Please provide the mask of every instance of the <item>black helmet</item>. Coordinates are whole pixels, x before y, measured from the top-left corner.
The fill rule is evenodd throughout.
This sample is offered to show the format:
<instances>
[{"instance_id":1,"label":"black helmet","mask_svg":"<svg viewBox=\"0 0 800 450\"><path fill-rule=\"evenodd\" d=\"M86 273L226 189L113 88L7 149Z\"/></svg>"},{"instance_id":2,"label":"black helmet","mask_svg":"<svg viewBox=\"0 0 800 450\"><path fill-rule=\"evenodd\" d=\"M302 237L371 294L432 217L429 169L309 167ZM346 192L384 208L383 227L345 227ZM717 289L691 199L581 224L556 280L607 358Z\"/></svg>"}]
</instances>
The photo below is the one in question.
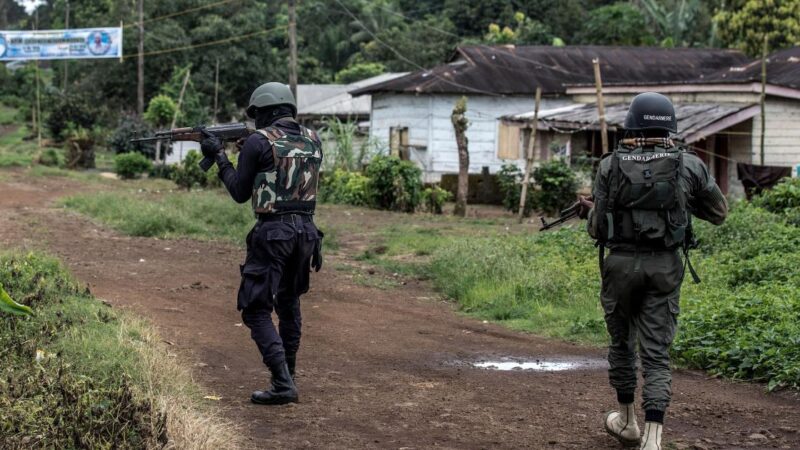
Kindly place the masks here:
<instances>
[{"instance_id":1,"label":"black helmet","mask_svg":"<svg viewBox=\"0 0 800 450\"><path fill-rule=\"evenodd\" d=\"M663 95L653 92L648 92L637 95L631 103L625 119L624 126L625 130L638 130L659 129L677 133L677 120L674 107L670 99Z\"/></svg>"}]
</instances>

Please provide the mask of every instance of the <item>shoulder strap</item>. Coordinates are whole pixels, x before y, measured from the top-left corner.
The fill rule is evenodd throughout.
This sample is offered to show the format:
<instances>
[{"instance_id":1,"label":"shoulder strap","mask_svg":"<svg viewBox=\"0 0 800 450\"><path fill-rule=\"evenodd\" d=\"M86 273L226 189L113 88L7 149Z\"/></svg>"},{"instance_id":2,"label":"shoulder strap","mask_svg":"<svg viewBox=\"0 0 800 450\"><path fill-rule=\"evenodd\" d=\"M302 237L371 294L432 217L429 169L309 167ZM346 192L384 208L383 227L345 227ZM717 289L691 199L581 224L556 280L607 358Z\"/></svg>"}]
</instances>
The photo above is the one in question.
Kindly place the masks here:
<instances>
[{"instance_id":1,"label":"shoulder strap","mask_svg":"<svg viewBox=\"0 0 800 450\"><path fill-rule=\"evenodd\" d=\"M609 190L606 214L607 226L607 236L604 238L608 241L614 237L615 226L614 221L614 216L616 209L616 199L620 185L620 180L619 157L615 149L612 156L609 183Z\"/></svg>"},{"instance_id":2,"label":"shoulder strap","mask_svg":"<svg viewBox=\"0 0 800 450\"><path fill-rule=\"evenodd\" d=\"M263 135L270 143L272 146L277 141L285 136L285 133L281 130L272 126L257 130L258 133Z\"/></svg>"}]
</instances>

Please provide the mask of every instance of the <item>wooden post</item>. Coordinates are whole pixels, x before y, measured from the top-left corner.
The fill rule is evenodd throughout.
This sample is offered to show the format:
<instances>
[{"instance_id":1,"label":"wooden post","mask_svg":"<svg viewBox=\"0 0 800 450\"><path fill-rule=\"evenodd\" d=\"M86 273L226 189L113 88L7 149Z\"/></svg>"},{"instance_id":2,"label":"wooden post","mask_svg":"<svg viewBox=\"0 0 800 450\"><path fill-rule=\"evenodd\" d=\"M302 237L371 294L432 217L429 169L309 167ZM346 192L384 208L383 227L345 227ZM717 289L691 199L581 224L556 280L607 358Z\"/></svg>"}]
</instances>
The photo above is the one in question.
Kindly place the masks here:
<instances>
[{"instance_id":1,"label":"wooden post","mask_svg":"<svg viewBox=\"0 0 800 450\"><path fill-rule=\"evenodd\" d=\"M297 57L296 22L296 0L288 0L289 12L289 36L290 56L289 79L290 88L293 94L297 99L297 86L298 78Z\"/></svg>"},{"instance_id":2,"label":"wooden post","mask_svg":"<svg viewBox=\"0 0 800 450\"><path fill-rule=\"evenodd\" d=\"M68 61L66 58L63 62L63 72L62 91L66 91L68 80ZM66 0L65 21L65 29L69 29L70 4L68 0Z\"/></svg>"},{"instance_id":3,"label":"wooden post","mask_svg":"<svg viewBox=\"0 0 800 450\"><path fill-rule=\"evenodd\" d=\"M456 103L452 112L451 119L454 128L459 159L459 170L456 199L454 211L454 215L464 217L466 216L467 202L469 183L469 163L468 140L466 133L469 123L468 119L466 118L467 100L466 96L462 96Z\"/></svg>"},{"instance_id":4,"label":"wooden post","mask_svg":"<svg viewBox=\"0 0 800 450\"><path fill-rule=\"evenodd\" d=\"M214 102L214 109L213 122L216 123L218 119L217 120L218 114L218 103L219 81L219 58L216 59L215 74L215 79Z\"/></svg>"},{"instance_id":5,"label":"wooden post","mask_svg":"<svg viewBox=\"0 0 800 450\"><path fill-rule=\"evenodd\" d=\"M138 14L139 18L138 27L139 31L137 73L138 80L137 89L137 111L139 116L143 115L145 106L144 103L144 35L143 12L143 0L138 0Z\"/></svg>"},{"instance_id":6,"label":"wooden post","mask_svg":"<svg viewBox=\"0 0 800 450\"><path fill-rule=\"evenodd\" d=\"M538 125L538 120L541 98L541 87L537 87L535 95L535 105L534 116L531 125L531 132L526 151L526 162L521 189L518 217L518 222L521 224L524 218L524 213L528 188L530 180L530 176L534 160L535 142Z\"/></svg>"},{"instance_id":7,"label":"wooden post","mask_svg":"<svg viewBox=\"0 0 800 450\"><path fill-rule=\"evenodd\" d=\"M760 165L764 166L765 160L765 144L766 114L765 110L766 98L767 70L768 38L767 32L766 34L765 32L763 40L761 70L761 85L760 108L761 129L760 130Z\"/></svg>"},{"instance_id":8,"label":"wooden post","mask_svg":"<svg viewBox=\"0 0 800 450\"><path fill-rule=\"evenodd\" d=\"M609 151L606 119L604 112L604 104L602 90L602 86L600 66L600 62L598 58L593 59L594 70L594 74L596 86L597 103L599 122L600 122L601 134L602 149L603 155Z\"/></svg>"}]
</instances>

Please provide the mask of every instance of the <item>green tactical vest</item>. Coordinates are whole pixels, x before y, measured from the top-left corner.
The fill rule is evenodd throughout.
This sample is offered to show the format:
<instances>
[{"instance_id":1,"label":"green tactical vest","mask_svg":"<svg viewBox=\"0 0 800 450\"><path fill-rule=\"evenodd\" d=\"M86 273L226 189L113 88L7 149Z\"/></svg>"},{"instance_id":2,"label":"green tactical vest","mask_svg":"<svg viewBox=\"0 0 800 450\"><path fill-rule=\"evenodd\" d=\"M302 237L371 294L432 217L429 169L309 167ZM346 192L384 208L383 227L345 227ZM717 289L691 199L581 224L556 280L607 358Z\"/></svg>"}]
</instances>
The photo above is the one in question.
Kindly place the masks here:
<instances>
[{"instance_id":1,"label":"green tactical vest","mask_svg":"<svg viewBox=\"0 0 800 450\"><path fill-rule=\"evenodd\" d=\"M613 152L609 180L609 193L607 202L599 213L600 225L600 242L609 246L637 246L649 248L676 248L683 245L690 219L687 207L687 196L680 179L683 168L683 149L654 147L653 151L633 153L631 149L621 147Z\"/></svg>"},{"instance_id":2,"label":"green tactical vest","mask_svg":"<svg viewBox=\"0 0 800 450\"><path fill-rule=\"evenodd\" d=\"M266 137L271 145L274 161L274 170L269 172L261 172L256 175L253 186L252 201L253 210L256 214L287 213L297 213L314 214L322 154L321 142L313 131L301 126L301 135L288 134L274 127L269 127L257 131Z\"/></svg>"}]
</instances>

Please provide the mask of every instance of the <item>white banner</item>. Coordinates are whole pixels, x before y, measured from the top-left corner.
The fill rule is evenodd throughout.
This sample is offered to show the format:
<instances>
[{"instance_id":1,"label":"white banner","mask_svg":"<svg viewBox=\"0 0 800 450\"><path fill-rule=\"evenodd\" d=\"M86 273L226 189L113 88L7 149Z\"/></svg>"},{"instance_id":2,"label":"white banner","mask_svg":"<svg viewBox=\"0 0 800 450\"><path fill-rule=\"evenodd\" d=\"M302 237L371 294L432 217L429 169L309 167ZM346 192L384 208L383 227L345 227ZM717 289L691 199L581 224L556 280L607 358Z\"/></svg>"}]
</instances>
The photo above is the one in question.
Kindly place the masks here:
<instances>
[{"instance_id":1,"label":"white banner","mask_svg":"<svg viewBox=\"0 0 800 450\"><path fill-rule=\"evenodd\" d=\"M122 58L122 28L103 28L60 30L14 31L0 31L0 61L21 60L87 59L100 58Z\"/></svg>"}]
</instances>

